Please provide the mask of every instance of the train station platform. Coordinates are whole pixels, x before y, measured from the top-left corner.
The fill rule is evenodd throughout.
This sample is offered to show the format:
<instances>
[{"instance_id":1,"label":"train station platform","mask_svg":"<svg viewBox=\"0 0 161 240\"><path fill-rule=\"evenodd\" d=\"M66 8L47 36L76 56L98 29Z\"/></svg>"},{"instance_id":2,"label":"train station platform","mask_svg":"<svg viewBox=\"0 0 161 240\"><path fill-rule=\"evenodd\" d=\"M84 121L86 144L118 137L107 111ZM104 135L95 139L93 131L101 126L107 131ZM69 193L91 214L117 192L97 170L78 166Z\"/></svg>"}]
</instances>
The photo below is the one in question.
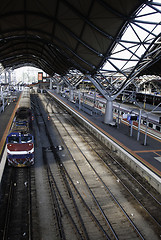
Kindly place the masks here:
<instances>
[{"instance_id":1,"label":"train station platform","mask_svg":"<svg viewBox=\"0 0 161 240\"><path fill-rule=\"evenodd\" d=\"M130 128L127 124L121 123L119 128L110 126L103 122L104 118L104 113L102 116L98 115L90 115L81 110L78 109L74 103L70 101L58 94L57 94L55 90L49 90L48 92L55 98L59 101L64 105L68 107L77 114L90 124L92 124L94 128L98 129L103 135L107 136L108 140L112 142L113 145L116 145L130 156L131 159L136 160L138 165L142 166L141 168L143 172L142 175L144 175L144 171L148 171L148 178L145 173L145 177L148 181L152 175L161 183L161 140L158 139L149 135L147 137L147 144L148 145L144 146L144 133L140 131L140 139L141 140L137 141L137 131L133 128L133 134L134 135L130 136ZM119 149L113 151L119 152ZM125 158L125 154L121 157ZM110 148L115 149L114 146Z\"/></svg>"},{"instance_id":2,"label":"train station platform","mask_svg":"<svg viewBox=\"0 0 161 240\"><path fill-rule=\"evenodd\" d=\"M4 112L1 112L0 115L0 182L3 172L4 166L2 166L6 163L4 163L4 159L2 159L3 152L5 148L6 138L8 134L10 128L16 111L18 105L19 99L19 93L17 97L14 102L12 102L8 104L5 108Z\"/></svg>"}]
</instances>

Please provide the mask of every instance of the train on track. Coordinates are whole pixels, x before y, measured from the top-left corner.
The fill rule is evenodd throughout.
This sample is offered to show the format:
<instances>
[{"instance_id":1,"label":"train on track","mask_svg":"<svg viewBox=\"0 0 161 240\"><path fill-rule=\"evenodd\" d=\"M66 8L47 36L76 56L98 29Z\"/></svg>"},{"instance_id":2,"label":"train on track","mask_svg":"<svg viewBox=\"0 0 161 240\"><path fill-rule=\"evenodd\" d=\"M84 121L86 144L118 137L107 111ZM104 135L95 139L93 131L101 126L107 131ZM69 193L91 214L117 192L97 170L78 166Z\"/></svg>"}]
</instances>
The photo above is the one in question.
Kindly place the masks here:
<instances>
[{"instance_id":1,"label":"train on track","mask_svg":"<svg viewBox=\"0 0 161 240\"><path fill-rule=\"evenodd\" d=\"M25 87L20 97L19 105L18 105L12 125L8 135L6 139L7 147L7 157L8 165L10 166L19 167L23 167L30 166L34 164L34 138L32 132L32 115L30 97L30 89Z\"/></svg>"},{"instance_id":2,"label":"train on track","mask_svg":"<svg viewBox=\"0 0 161 240\"><path fill-rule=\"evenodd\" d=\"M161 96L159 92L151 93L138 92L127 90L126 90L122 92L117 98L118 101L122 101L125 98L129 99L128 100L128 102L132 103L137 101L138 102L154 105L152 106L156 106L161 103Z\"/></svg>"},{"instance_id":3,"label":"train on track","mask_svg":"<svg viewBox=\"0 0 161 240\"><path fill-rule=\"evenodd\" d=\"M157 94L148 94L140 93L136 93L136 100L140 102L145 102L152 105L156 105L155 106L161 103L161 96Z\"/></svg>"},{"instance_id":4,"label":"train on track","mask_svg":"<svg viewBox=\"0 0 161 240\"><path fill-rule=\"evenodd\" d=\"M150 112L148 112L142 109L141 116L141 124L146 125L146 123L148 127L154 130L161 132L161 115L154 114ZM136 120L138 120L139 114L139 109L137 108L135 108L129 105L116 102L113 102L113 111L116 115L117 114L119 113L122 118L124 118L124 115L135 116L136 118ZM105 110L106 105L106 101L104 98L100 97L96 97L95 106L100 109L104 109ZM89 94L85 94L85 101L88 101L93 103L94 99L94 96Z\"/></svg>"}]
</instances>

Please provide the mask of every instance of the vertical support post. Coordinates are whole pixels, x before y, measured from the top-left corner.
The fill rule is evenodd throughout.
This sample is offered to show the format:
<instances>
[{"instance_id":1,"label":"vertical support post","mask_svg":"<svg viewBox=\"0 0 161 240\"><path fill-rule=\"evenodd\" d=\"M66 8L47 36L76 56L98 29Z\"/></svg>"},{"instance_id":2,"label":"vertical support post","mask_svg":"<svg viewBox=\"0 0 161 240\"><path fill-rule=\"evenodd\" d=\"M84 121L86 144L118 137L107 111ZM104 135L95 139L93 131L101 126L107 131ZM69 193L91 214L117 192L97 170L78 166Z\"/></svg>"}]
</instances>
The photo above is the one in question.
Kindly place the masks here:
<instances>
[{"instance_id":1,"label":"vertical support post","mask_svg":"<svg viewBox=\"0 0 161 240\"><path fill-rule=\"evenodd\" d=\"M7 83L7 73L5 69L5 83Z\"/></svg>"},{"instance_id":2,"label":"vertical support post","mask_svg":"<svg viewBox=\"0 0 161 240\"><path fill-rule=\"evenodd\" d=\"M89 75L86 75L87 77L94 85L99 91L106 99L107 100L105 112L104 121L105 124L115 125L114 121L113 120L113 99L110 95L109 97L109 93L107 96L107 92L101 88L100 84L98 84L98 82L93 78Z\"/></svg>"},{"instance_id":3,"label":"vertical support post","mask_svg":"<svg viewBox=\"0 0 161 240\"><path fill-rule=\"evenodd\" d=\"M140 135L140 130L141 118L141 114L142 110L140 108L139 112L139 116L138 127L137 137L137 141L139 141Z\"/></svg>"},{"instance_id":4,"label":"vertical support post","mask_svg":"<svg viewBox=\"0 0 161 240\"><path fill-rule=\"evenodd\" d=\"M133 130L133 121L131 121L130 130L130 136L132 136Z\"/></svg>"},{"instance_id":5,"label":"vertical support post","mask_svg":"<svg viewBox=\"0 0 161 240\"><path fill-rule=\"evenodd\" d=\"M85 98L84 94L86 93L83 92L82 96L83 100L83 104L82 104L83 106L85 102Z\"/></svg>"},{"instance_id":6,"label":"vertical support post","mask_svg":"<svg viewBox=\"0 0 161 240\"><path fill-rule=\"evenodd\" d=\"M9 69L8 74L8 83L11 83L11 71Z\"/></svg>"},{"instance_id":7,"label":"vertical support post","mask_svg":"<svg viewBox=\"0 0 161 240\"><path fill-rule=\"evenodd\" d=\"M110 99L108 100L107 100L106 104L105 115L104 119L104 123L109 124L114 124L113 117L113 101L114 100Z\"/></svg>"},{"instance_id":8,"label":"vertical support post","mask_svg":"<svg viewBox=\"0 0 161 240\"><path fill-rule=\"evenodd\" d=\"M50 90L52 90L52 79L50 77Z\"/></svg>"},{"instance_id":9,"label":"vertical support post","mask_svg":"<svg viewBox=\"0 0 161 240\"><path fill-rule=\"evenodd\" d=\"M147 138L148 124L148 115L147 117L146 124L146 128L144 140L144 146L148 145L147 144Z\"/></svg>"},{"instance_id":10,"label":"vertical support post","mask_svg":"<svg viewBox=\"0 0 161 240\"><path fill-rule=\"evenodd\" d=\"M59 93L59 85L57 85L57 91L56 91L58 95Z\"/></svg>"},{"instance_id":11,"label":"vertical support post","mask_svg":"<svg viewBox=\"0 0 161 240\"><path fill-rule=\"evenodd\" d=\"M70 88L70 100L72 103L73 99L73 88Z\"/></svg>"},{"instance_id":12,"label":"vertical support post","mask_svg":"<svg viewBox=\"0 0 161 240\"><path fill-rule=\"evenodd\" d=\"M146 95L144 95L144 100L143 101L144 103L143 108L146 109Z\"/></svg>"},{"instance_id":13,"label":"vertical support post","mask_svg":"<svg viewBox=\"0 0 161 240\"><path fill-rule=\"evenodd\" d=\"M79 111L81 108L81 92L79 88L78 96L79 106Z\"/></svg>"},{"instance_id":14,"label":"vertical support post","mask_svg":"<svg viewBox=\"0 0 161 240\"><path fill-rule=\"evenodd\" d=\"M121 104L119 104L119 107L117 119L117 128L119 128L120 120L120 110Z\"/></svg>"},{"instance_id":15,"label":"vertical support post","mask_svg":"<svg viewBox=\"0 0 161 240\"><path fill-rule=\"evenodd\" d=\"M93 102L94 106L93 106L95 109L96 101L96 90L95 88L94 97L94 104Z\"/></svg>"}]
</instances>

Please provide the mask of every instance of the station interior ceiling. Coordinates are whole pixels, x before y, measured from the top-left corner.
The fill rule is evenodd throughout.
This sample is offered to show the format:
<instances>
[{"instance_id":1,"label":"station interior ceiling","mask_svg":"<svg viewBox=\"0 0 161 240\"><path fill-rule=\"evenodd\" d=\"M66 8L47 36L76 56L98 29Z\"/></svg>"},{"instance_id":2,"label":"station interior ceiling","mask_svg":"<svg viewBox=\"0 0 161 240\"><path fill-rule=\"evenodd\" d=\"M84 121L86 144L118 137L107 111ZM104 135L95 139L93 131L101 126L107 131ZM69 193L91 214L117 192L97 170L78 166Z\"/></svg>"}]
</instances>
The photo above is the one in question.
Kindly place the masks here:
<instances>
[{"instance_id":1,"label":"station interior ceiling","mask_svg":"<svg viewBox=\"0 0 161 240\"><path fill-rule=\"evenodd\" d=\"M80 0L58 0L54 1L48 0L45 1L41 0L9 0L5 1L1 1L0 15L1 19L0 24L0 62L5 69L15 69L27 65L33 66L41 69L52 77L55 73L63 77L71 71L75 69L84 74L92 76L97 76L98 72L104 72L103 68L107 62L111 69L110 71L121 74L125 77L125 82L121 85L126 85L134 75L149 74L161 75L161 70L160 66L161 62L161 47L160 45L161 33L157 33L161 30L161 19L159 19L161 9L161 5L158 1L140 0ZM130 26L136 39L125 39L124 35ZM118 62L122 63L122 67L118 67ZM156 21L153 20L155 15L157 16ZM114 87L113 94L117 93ZM99 74L97 81L101 79ZM99 84L103 87L103 81ZM144 50L142 55L140 49ZM133 61L135 66L131 67ZM147 36L142 39L142 35ZM124 57L126 52L128 57ZM146 13L145 8L149 10ZM149 20L143 20L143 14L144 18Z\"/></svg>"}]
</instances>

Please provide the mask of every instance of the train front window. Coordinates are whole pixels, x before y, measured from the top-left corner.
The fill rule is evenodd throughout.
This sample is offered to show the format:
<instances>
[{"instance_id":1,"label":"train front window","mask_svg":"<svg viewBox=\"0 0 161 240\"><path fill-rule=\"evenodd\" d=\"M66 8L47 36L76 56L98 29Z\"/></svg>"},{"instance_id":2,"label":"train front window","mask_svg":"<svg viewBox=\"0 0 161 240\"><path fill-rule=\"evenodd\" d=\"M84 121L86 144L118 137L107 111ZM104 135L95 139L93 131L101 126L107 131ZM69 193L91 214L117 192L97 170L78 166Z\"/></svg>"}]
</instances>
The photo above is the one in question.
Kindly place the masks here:
<instances>
[{"instance_id":1,"label":"train front window","mask_svg":"<svg viewBox=\"0 0 161 240\"><path fill-rule=\"evenodd\" d=\"M16 126L27 126L27 122L25 121L17 121L16 124Z\"/></svg>"},{"instance_id":2,"label":"train front window","mask_svg":"<svg viewBox=\"0 0 161 240\"><path fill-rule=\"evenodd\" d=\"M32 136L21 136L21 143L28 143L32 142Z\"/></svg>"},{"instance_id":3,"label":"train front window","mask_svg":"<svg viewBox=\"0 0 161 240\"><path fill-rule=\"evenodd\" d=\"M19 137L17 136L12 136L8 137L8 143L19 143Z\"/></svg>"}]
</instances>

